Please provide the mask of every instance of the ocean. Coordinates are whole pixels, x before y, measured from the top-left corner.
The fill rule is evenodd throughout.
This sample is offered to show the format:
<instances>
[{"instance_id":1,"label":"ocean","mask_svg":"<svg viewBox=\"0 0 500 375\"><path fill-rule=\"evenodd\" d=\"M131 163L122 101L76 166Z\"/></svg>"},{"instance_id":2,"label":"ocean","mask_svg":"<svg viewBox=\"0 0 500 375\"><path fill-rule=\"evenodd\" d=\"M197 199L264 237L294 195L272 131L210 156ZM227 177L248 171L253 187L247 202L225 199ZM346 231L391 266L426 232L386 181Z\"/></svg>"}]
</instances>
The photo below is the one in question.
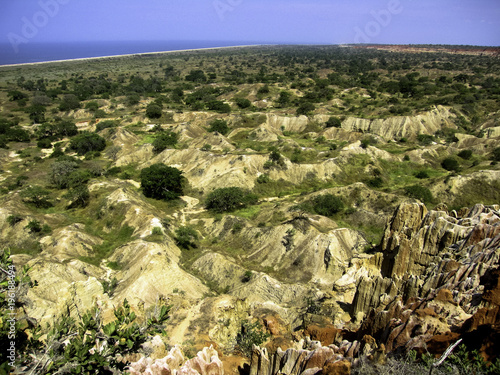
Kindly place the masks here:
<instances>
[{"instance_id":1,"label":"ocean","mask_svg":"<svg viewBox=\"0 0 500 375\"><path fill-rule=\"evenodd\" d=\"M0 44L0 65L18 64L61 60L120 55L155 52L174 51L178 50L234 46L258 44L263 44L254 42L242 41L235 42L229 41L118 41L103 42L83 42L61 43L40 43L30 42L26 44L20 44L17 51L9 44Z\"/></svg>"}]
</instances>

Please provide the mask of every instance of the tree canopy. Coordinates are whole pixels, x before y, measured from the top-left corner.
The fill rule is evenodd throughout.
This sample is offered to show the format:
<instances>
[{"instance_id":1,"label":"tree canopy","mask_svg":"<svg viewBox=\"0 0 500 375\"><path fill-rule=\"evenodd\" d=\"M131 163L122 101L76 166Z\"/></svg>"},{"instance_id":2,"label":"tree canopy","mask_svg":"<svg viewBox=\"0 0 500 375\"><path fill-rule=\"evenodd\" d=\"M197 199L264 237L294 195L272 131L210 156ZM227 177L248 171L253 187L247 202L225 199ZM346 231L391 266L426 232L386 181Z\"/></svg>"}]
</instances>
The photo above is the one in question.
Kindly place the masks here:
<instances>
[{"instance_id":1,"label":"tree canopy","mask_svg":"<svg viewBox=\"0 0 500 375\"><path fill-rule=\"evenodd\" d=\"M177 198L183 194L183 190L182 183L184 179L181 171L176 168L168 166L162 163L156 163L142 170L140 175L141 181L141 188L145 196L148 197L160 200L171 200Z\"/></svg>"}]
</instances>

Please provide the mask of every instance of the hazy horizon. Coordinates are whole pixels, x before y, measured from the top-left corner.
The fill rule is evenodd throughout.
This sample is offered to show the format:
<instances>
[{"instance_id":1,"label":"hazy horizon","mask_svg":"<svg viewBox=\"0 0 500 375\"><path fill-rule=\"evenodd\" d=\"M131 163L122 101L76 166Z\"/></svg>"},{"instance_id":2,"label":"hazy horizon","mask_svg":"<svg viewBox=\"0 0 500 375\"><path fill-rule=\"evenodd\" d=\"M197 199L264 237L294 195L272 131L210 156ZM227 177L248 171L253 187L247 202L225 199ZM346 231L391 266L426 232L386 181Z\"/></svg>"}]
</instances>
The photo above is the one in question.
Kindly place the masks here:
<instances>
[{"instance_id":1,"label":"hazy horizon","mask_svg":"<svg viewBox=\"0 0 500 375\"><path fill-rule=\"evenodd\" d=\"M348 2L327 0L190 0L166 2L162 0L109 0L105 1L89 0L83 2L75 0L4 0L0 5L0 50L1 55L11 54L36 53L36 46L45 43L142 42L219 42L225 46L242 41L250 41L254 44L324 44L328 45L361 43L370 44L414 44L500 46L500 2L495 0L443 0L439 1L421 0L353 0Z\"/></svg>"}]
</instances>

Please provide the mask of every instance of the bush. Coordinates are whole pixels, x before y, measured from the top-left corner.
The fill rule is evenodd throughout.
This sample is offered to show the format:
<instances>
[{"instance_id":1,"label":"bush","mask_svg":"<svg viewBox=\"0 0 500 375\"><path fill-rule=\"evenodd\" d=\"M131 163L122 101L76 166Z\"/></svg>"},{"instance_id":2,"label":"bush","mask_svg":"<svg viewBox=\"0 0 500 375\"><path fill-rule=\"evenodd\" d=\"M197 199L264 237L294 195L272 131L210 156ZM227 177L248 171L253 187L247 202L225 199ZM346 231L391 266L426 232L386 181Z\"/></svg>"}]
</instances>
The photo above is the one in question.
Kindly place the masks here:
<instances>
[{"instance_id":1,"label":"bush","mask_svg":"<svg viewBox=\"0 0 500 375\"><path fill-rule=\"evenodd\" d=\"M448 171L452 171L456 172L459 171L460 167L460 165L458 161L454 158L451 157L444 159L441 164L442 168Z\"/></svg>"},{"instance_id":2,"label":"bush","mask_svg":"<svg viewBox=\"0 0 500 375\"><path fill-rule=\"evenodd\" d=\"M146 116L150 119L157 119L161 118L162 114L162 108L158 105L154 103L149 103L146 109Z\"/></svg>"},{"instance_id":3,"label":"bush","mask_svg":"<svg viewBox=\"0 0 500 375\"><path fill-rule=\"evenodd\" d=\"M205 207L210 210L220 213L227 212L246 207L248 205L257 203L257 197L254 195L238 187L227 187L225 188L218 188L211 192L207 197L205 201Z\"/></svg>"},{"instance_id":4,"label":"bush","mask_svg":"<svg viewBox=\"0 0 500 375\"><path fill-rule=\"evenodd\" d=\"M315 110L315 106L311 103L309 102L305 102L301 104L300 104L296 111L297 116L302 115L307 115L311 113Z\"/></svg>"},{"instance_id":5,"label":"bush","mask_svg":"<svg viewBox=\"0 0 500 375\"><path fill-rule=\"evenodd\" d=\"M335 117L330 117L326 122L325 124L326 128L335 127L335 128L339 128L341 127L341 123L340 119L339 119Z\"/></svg>"},{"instance_id":6,"label":"bush","mask_svg":"<svg viewBox=\"0 0 500 375\"><path fill-rule=\"evenodd\" d=\"M20 196L25 199L23 201L28 204L31 204L38 208L47 208L52 206L48 199L50 194L49 191L44 189L39 186L35 185L27 188L20 193Z\"/></svg>"},{"instance_id":7,"label":"bush","mask_svg":"<svg viewBox=\"0 0 500 375\"><path fill-rule=\"evenodd\" d=\"M68 149L75 151L79 155L84 155L91 151L103 151L106 146L106 142L104 138L95 133L90 133L86 132L72 138Z\"/></svg>"},{"instance_id":8,"label":"bush","mask_svg":"<svg viewBox=\"0 0 500 375\"><path fill-rule=\"evenodd\" d=\"M252 323L248 321L243 321L240 332L237 334L236 339L237 345L244 355L250 357L253 349L253 345L259 346L266 341L269 336L269 334L262 330L258 322Z\"/></svg>"},{"instance_id":9,"label":"bush","mask_svg":"<svg viewBox=\"0 0 500 375\"><path fill-rule=\"evenodd\" d=\"M177 245L182 248L186 249L193 248L197 248L196 242L198 238L196 231L192 228L188 226L182 226L175 230L175 240Z\"/></svg>"},{"instance_id":10,"label":"bush","mask_svg":"<svg viewBox=\"0 0 500 375\"><path fill-rule=\"evenodd\" d=\"M66 189L69 185L69 177L71 173L75 171L78 166L76 162L69 160L63 160L52 163L50 172L49 176L50 180L56 187L60 189Z\"/></svg>"},{"instance_id":11,"label":"bush","mask_svg":"<svg viewBox=\"0 0 500 375\"><path fill-rule=\"evenodd\" d=\"M153 146L153 152L155 153L159 153L163 151L168 148L173 148L176 144L177 142L179 137L177 133L172 132L171 130L166 130L168 131L163 131L159 132L152 144Z\"/></svg>"},{"instance_id":12,"label":"bush","mask_svg":"<svg viewBox=\"0 0 500 375\"><path fill-rule=\"evenodd\" d=\"M252 105L251 104L250 100L243 98L236 98L235 101L236 105L240 108L243 109L248 108Z\"/></svg>"},{"instance_id":13,"label":"bush","mask_svg":"<svg viewBox=\"0 0 500 375\"><path fill-rule=\"evenodd\" d=\"M148 197L160 200L171 200L177 198L183 194L183 189L182 184L184 179L180 170L161 163L158 163L142 170L140 175L141 181L141 188L145 196Z\"/></svg>"},{"instance_id":14,"label":"bush","mask_svg":"<svg viewBox=\"0 0 500 375\"><path fill-rule=\"evenodd\" d=\"M80 108L80 101L76 95L72 94L67 94L66 96L65 94L60 105L59 106L59 110L62 111L67 111L76 109Z\"/></svg>"},{"instance_id":15,"label":"bush","mask_svg":"<svg viewBox=\"0 0 500 375\"><path fill-rule=\"evenodd\" d=\"M473 153L472 150L461 150L457 155L461 158L465 160L469 160L471 158Z\"/></svg>"},{"instance_id":16,"label":"bush","mask_svg":"<svg viewBox=\"0 0 500 375\"><path fill-rule=\"evenodd\" d=\"M269 175L267 174L262 174L257 177L256 181L258 184L262 184L269 183L271 181Z\"/></svg>"},{"instance_id":17,"label":"bush","mask_svg":"<svg viewBox=\"0 0 500 375\"><path fill-rule=\"evenodd\" d=\"M90 199L90 193L87 185L83 185L79 185L71 188L65 196L65 198L71 201L69 208L83 207L87 206Z\"/></svg>"},{"instance_id":18,"label":"bush","mask_svg":"<svg viewBox=\"0 0 500 375\"><path fill-rule=\"evenodd\" d=\"M431 191L427 188L420 185L412 185L407 187L406 186L405 191L406 195L412 198L417 199L425 203L429 203L433 201L433 197Z\"/></svg>"},{"instance_id":19,"label":"bush","mask_svg":"<svg viewBox=\"0 0 500 375\"><path fill-rule=\"evenodd\" d=\"M10 226L14 226L18 223L22 221L24 219L20 216L16 215L9 215L6 220L7 220L7 222Z\"/></svg>"},{"instance_id":20,"label":"bush","mask_svg":"<svg viewBox=\"0 0 500 375\"><path fill-rule=\"evenodd\" d=\"M434 143L434 136L430 135L423 134L419 134L417 137L417 141L421 144L425 146L426 145L430 145L433 141Z\"/></svg>"},{"instance_id":21,"label":"bush","mask_svg":"<svg viewBox=\"0 0 500 375\"><path fill-rule=\"evenodd\" d=\"M96 133L101 131L107 128L112 128L117 126L117 124L115 121L109 120L99 122L96 126L96 130L95 131Z\"/></svg>"},{"instance_id":22,"label":"bush","mask_svg":"<svg viewBox=\"0 0 500 375\"><path fill-rule=\"evenodd\" d=\"M217 132L223 135L226 135L230 130L225 120L217 119L210 122L210 126L208 130L210 132Z\"/></svg>"},{"instance_id":23,"label":"bush","mask_svg":"<svg viewBox=\"0 0 500 375\"><path fill-rule=\"evenodd\" d=\"M44 139L40 139L37 143L37 147L43 149L48 149L52 148L52 142L47 138L42 138Z\"/></svg>"},{"instance_id":24,"label":"bush","mask_svg":"<svg viewBox=\"0 0 500 375\"><path fill-rule=\"evenodd\" d=\"M492 152L492 156L491 159L494 161L500 161L500 147L495 148Z\"/></svg>"},{"instance_id":25,"label":"bush","mask_svg":"<svg viewBox=\"0 0 500 375\"><path fill-rule=\"evenodd\" d=\"M215 100L211 101L209 101L206 105L209 110L218 111L216 112L223 113L229 113L231 112L231 108L230 105L221 101Z\"/></svg>"},{"instance_id":26,"label":"bush","mask_svg":"<svg viewBox=\"0 0 500 375\"><path fill-rule=\"evenodd\" d=\"M313 201L313 208L316 213L320 215L327 216L331 216L340 211L344 209L344 204L340 198L332 194L326 194L316 197Z\"/></svg>"},{"instance_id":27,"label":"bush","mask_svg":"<svg viewBox=\"0 0 500 375\"><path fill-rule=\"evenodd\" d=\"M415 177L419 179L425 179L429 178L429 174L425 171L420 171L416 173L415 172Z\"/></svg>"}]
</instances>

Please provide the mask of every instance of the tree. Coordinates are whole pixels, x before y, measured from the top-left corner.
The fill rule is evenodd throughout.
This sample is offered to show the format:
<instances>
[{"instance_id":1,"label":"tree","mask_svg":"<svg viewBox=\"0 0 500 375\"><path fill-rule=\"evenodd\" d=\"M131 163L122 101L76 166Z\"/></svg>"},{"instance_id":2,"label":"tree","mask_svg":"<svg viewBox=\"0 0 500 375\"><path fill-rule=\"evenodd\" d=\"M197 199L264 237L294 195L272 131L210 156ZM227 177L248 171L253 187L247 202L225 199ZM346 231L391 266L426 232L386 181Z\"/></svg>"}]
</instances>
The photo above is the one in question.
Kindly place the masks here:
<instances>
[{"instance_id":1,"label":"tree","mask_svg":"<svg viewBox=\"0 0 500 375\"><path fill-rule=\"evenodd\" d=\"M99 135L95 133L85 132L75 137L70 141L69 149L75 151L79 155L84 155L89 152L94 151L100 151L104 150L106 146L106 142L104 138Z\"/></svg>"},{"instance_id":2,"label":"tree","mask_svg":"<svg viewBox=\"0 0 500 375\"><path fill-rule=\"evenodd\" d=\"M243 98L236 98L235 101L236 105L240 108L243 109L251 107L251 102L249 99Z\"/></svg>"},{"instance_id":3,"label":"tree","mask_svg":"<svg viewBox=\"0 0 500 375\"><path fill-rule=\"evenodd\" d=\"M446 158L442 161L441 165L445 170L450 171L455 171L455 172L459 171L460 167L460 165L458 161L455 158L449 157L447 158Z\"/></svg>"},{"instance_id":4,"label":"tree","mask_svg":"<svg viewBox=\"0 0 500 375\"><path fill-rule=\"evenodd\" d=\"M48 199L50 194L48 190L36 185L27 188L20 193L20 196L24 198L24 202L33 205L38 208L47 208L52 206Z\"/></svg>"},{"instance_id":5,"label":"tree","mask_svg":"<svg viewBox=\"0 0 500 375\"><path fill-rule=\"evenodd\" d=\"M307 115L315 110L315 106L312 103L308 102L303 102L305 103L301 103L297 109L296 112L297 115Z\"/></svg>"},{"instance_id":6,"label":"tree","mask_svg":"<svg viewBox=\"0 0 500 375\"><path fill-rule=\"evenodd\" d=\"M196 242L198 238L196 231L192 228L188 226L182 226L175 230L175 238L176 244L180 247L185 249L189 249L190 247L195 248L197 247Z\"/></svg>"},{"instance_id":7,"label":"tree","mask_svg":"<svg viewBox=\"0 0 500 375\"><path fill-rule=\"evenodd\" d=\"M427 188L420 185L412 185L407 187L406 186L405 191L406 195L412 198L417 199L425 203L429 203L433 201L433 196L430 190Z\"/></svg>"},{"instance_id":8,"label":"tree","mask_svg":"<svg viewBox=\"0 0 500 375\"><path fill-rule=\"evenodd\" d=\"M313 201L313 207L315 212L320 215L327 216L331 216L340 211L344 208L344 204L340 198L332 194L326 194L316 197Z\"/></svg>"},{"instance_id":9,"label":"tree","mask_svg":"<svg viewBox=\"0 0 500 375\"><path fill-rule=\"evenodd\" d=\"M149 103L146 109L146 116L150 119L157 119L161 118L162 114L162 108L158 105L154 103Z\"/></svg>"},{"instance_id":10,"label":"tree","mask_svg":"<svg viewBox=\"0 0 500 375\"><path fill-rule=\"evenodd\" d=\"M69 190L65 197L71 201L70 208L82 207L82 208L87 206L90 199L90 193L87 185L83 184L74 187Z\"/></svg>"},{"instance_id":11,"label":"tree","mask_svg":"<svg viewBox=\"0 0 500 375\"><path fill-rule=\"evenodd\" d=\"M199 83L203 83L207 82L207 78L205 74L202 70L191 70L190 73L184 78L188 81Z\"/></svg>"},{"instance_id":12,"label":"tree","mask_svg":"<svg viewBox=\"0 0 500 375\"><path fill-rule=\"evenodd\" d=\"M153 146L153 152L158 153L162 152L163 151L168 148L173 148L176 144L178 140L179 137L177 133L170 131L172 130L166 130L168 131L163 131L159 132L159 133L155 139L152 144Z\"/></svg>"},{"instance_id":13,"label":"tree","mask_svg":"<svg viewBox=\"0 0 500 375\"><path fill-rule=\"evenodd\" d=\"M500 147L495 148L492 152L492 156L491 159L494 161L500 161Z\"/></svg>"},{"instance_id":14,"label":"tree","mask_svg":"<svg viewBox=\"0 0 500 375\"><path fill-rule=\"evenodd\" d=\"M76 109L80 108L80 101L78 97L76 95L72 94L65 94L63 98L61 103L59 106L59 110L62 111L67 111Z\"/></svg>"},{"instance_id":15,"label":"tree","mask_svg":"<svg viewBox=\"0 0 500 375\"><path fill-rule=\"evenodd\" d=\"M210 126L208 130L210 132L217 132L223 135L226 135L229 131L230 130L228 126L226 121L221 119L217 119L210 122Z\"/></svg>"},{"instance_id":16,"label":"tree","mask_svg":"<svg viewBox=\"0 0 500 375\"><path fill-rule=\"evenodd\" d=\"M64 189L68 187L70 182L69 176L75 171L78 166L77 162L66 160L57 161L52 164L50 174L49 173L50 180L56 187L60 189Z\"/></svg>"},{"instance_id":17,"label":"tree","mask_svg":"<svg viewBox=\"0 0 500 375\"><path fill-rule=\"evenodd\" d=\"M225 188L219 188L209 193L205 201L205 207L210 210L220 213L226 212L245 207L249 204L253 204L257 203L257 197L241 188L237 187L227 187Z\"/></svg>"},{"instance_id":18,"label":"tree","mask_svg":"<svg viewBox=\"0 0 500 375\"><path fill-rule=\"evenodd\" d=\"M326 128L335 127L335 128L339 128L341 127L341 123L340 119L339 119L335 117L331 117L326 121L325 126L326 124Z\"/></svg>"},{"instance_id":19,"label":"tree","mask_svg":"<svg viewBox=\"0 0 500 375\"><path fill-rule=\"evenodd\" d=\"M141 172L140 176L141 180L141 188L145 196L148 197L160 200L171 200L177 198L183 194L183 189L182 184L184 179L181 171L176 168L170 167L162 163L156 163L147 168L144 168Z\"/></svg>"}]
</instances>

